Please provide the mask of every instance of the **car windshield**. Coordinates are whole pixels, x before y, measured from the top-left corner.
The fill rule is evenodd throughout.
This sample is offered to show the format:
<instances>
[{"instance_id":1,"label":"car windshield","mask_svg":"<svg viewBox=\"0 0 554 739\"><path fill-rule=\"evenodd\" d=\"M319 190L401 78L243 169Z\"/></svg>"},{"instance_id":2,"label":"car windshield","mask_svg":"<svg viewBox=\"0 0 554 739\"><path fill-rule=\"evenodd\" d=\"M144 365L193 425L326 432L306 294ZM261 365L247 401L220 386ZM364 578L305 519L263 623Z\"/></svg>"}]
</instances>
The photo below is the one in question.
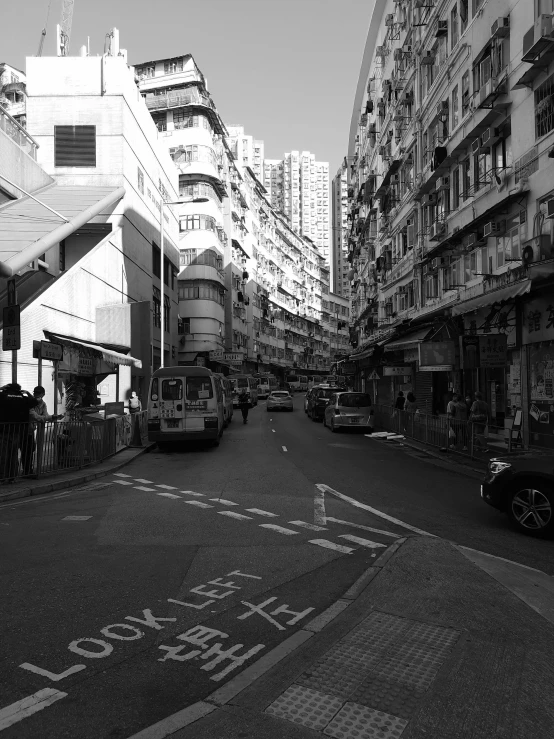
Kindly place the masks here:
<instances>
[{"instance_id":1,"label":"car windshield","mask_svg":"<svg viewBox=\"0 0 554 739\"><path fill-rule=\"evenodd\" d=\"M317 394L319 398L329 399L336 391L336 389L333 389L330 388L326 389L322 389L318 390L318 394Z\"/></svg>"},{"instance_id":2,"label":"car windshield","mask_svg":"<svg viewBox=\"0 0 554 739\"><path fill-rule=\"evenodd\" d=\"M344 393L339 396L338 401L338 405L344 407L367 407L371 406L371 399L369 394L363 393Z\"/></svg>"},{"instance_id":3,"label":"car windshield","mask_svg":"<svg viewBox=\"0 0 554 739\"><path fill-rule=\"evenodd\" d=\"M274 392L270 395L272 395L272 397L285 398L290 397L290 394L288 392L280 391L278 392Z\"/></svg>"}]
</instances>

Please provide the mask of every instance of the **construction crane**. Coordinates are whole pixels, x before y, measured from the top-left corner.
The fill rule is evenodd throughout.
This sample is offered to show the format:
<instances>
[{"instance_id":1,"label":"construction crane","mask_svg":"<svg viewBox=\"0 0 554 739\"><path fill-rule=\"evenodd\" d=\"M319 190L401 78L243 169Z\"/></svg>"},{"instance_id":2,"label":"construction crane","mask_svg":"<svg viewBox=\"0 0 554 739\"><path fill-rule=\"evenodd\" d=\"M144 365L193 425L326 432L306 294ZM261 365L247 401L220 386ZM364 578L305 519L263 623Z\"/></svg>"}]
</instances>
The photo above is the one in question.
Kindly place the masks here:
<instances>
[{"instance_id":1,"label":"construction crane","mask_svg":"<svg viewBox=\"0 0 554 739\"><path fill-rule=\"evenodd\" d=\"M63 0L62 5L61 23L57 25L57 56L68 56L74 4L74 0Z\"/></svg>"},{"instance_id":2,"label":"construction crane","mask_svg":"<svg viewBox=\"0 0 554 739\"><path fill-rule=\"evenodd\" d=\"M46 21L41 33L41 37L38 50L37 57L41 57L42 55L45 38L47 31L48 22L52 0L49 0Z\"/></svg>"}]
</instances>

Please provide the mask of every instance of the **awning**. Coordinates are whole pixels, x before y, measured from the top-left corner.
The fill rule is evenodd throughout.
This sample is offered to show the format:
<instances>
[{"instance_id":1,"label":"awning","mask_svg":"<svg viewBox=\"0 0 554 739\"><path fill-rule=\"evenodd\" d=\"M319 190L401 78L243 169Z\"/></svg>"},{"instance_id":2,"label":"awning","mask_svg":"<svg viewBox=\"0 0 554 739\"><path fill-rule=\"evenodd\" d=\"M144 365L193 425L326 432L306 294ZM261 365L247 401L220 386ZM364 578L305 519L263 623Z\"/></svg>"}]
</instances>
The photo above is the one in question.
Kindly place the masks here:
<instances>
[{"instance_id":1,"label":"awning","mask_svg":"<svg viewBox=\"0 0 554 739\"><path fill-rule=\"evenodd\" d=\"M133 357L99 345L69 337L61 336L48 332L49 337L56 343L64 345L70 345L79 346L100 353L105 361L120 365L133 366L139 369L142 368L142 361Z\"/></svg>"},{"instance_id":2,"label":"awning","mask_svg":"<svg viewBox=\"0 0 554 739\"><path fill-rule=\"evenodd\" d=\"M484 294L458 304L452 307L452 315L459 315L475 311L483 307L498 303L502 303L514 298L525 294L530 291L532 282L531 280L526 280L521 282Z\"/></svg>"},{"instance_id":3,"label":"awning","mask_svg":"<svg viewBox=\"0 0 554 739\"><path fill-rule=\"evenodd\" d=\"M427 328L414 331L386 344L385 350L388 351L412 348L418 346L427 337L431 330L428 326Z\"/></svg>"},{"instance_id":4,"label":"awning","mask_svg":"<svg viewBox=\"0 0 554 739\"><path fill-rule=\"evenodd\" d=\"M349 361L357 361L372 356L376 348L381 346L385 344L387 340L385 339L374 343L369 347L363 350L358 354L354 355L350 355Z\"/></svg>"},{"instance_id":5,"label":"awning","mask_svg":"<svg viewBox=\"0 0 554 739\"><path fill-rule=\"evenodd\" d=\"M191 362L195 361L198 354L198 352L179 352L179 361L190 362Z\"/></svg>"},{"instance_id":6,"label":"awning","mask_svg":"<svg viewBox=\"0 0 554 739\"><path fill-rule=\"evenodd\" d=\"M0 207L0 276L10 277L97 216L105 215L106 221L113 209L113 205L124 196L126 190L122 187L72 186L61 186L54 184L33 194L37 201L28 196L7 203Z\"/></svg>"}]
</instances>

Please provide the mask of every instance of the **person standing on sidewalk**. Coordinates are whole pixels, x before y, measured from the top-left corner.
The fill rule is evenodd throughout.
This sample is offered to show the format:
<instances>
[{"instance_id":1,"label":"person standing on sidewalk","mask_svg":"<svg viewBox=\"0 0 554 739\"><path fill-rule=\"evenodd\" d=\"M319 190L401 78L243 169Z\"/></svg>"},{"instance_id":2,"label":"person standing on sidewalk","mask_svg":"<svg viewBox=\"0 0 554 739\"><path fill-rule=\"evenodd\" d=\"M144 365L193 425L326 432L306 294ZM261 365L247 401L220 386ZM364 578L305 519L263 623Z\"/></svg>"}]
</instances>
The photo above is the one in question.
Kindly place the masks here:
<instances>
[{"instance_id":1,"label":"person standing on sidewalk","mask_svg":"<svg viewBox=\"0 0 554 739\"><path fill-rule=\"evenodd\" d=\"M485 430L487 426L489 418L489 412L488 405L483 399L482 392L475 391L475 400L472 405L469 418L470 424L470 429L472 432L474 440L474 448L478 451L487 451L487 445L481 441L485 439Z\"/></svg>"},{"instance_id":2,"label":"person standing on sidewalk","mask_svg":"<svg viewBox=\"0 0 554 739\"><path fill-rule=\"evenodd\" d=\"M11 383L0 389L0 480L10 483L14 482L19 472L19 449L23 447L28 434L29 412L37 403L36 399L26 391L22 390L20 385L16 383Z\"/></svg>"},{"instance_id":3,"label":"person standing on sidewalk","mask_svg":"<svg viewBox=\"0 0 554 739\"><path fill-rule=\"evenodd\" d=\"M243 424L247 424L248 414L250 406L250 402L247 394L246 389L243 388L239 394L238 403L240 409L242 414L243 420Z\"/></svg>"},{"instance_id":4,"label":"person standing on sidewalk","mask_svg":"<svg viewBox=\"0 0 554 739\"><path fill-rule=\"evenodd\" d=\"M410 390L406 397L406 402L404 408L406 411L414 413L417 411L417 400L414 394Z\"/></svg>"},{"instance_id":5,"label":"person standing on sidewalk","mask_svg":"<svg viewBox=\"0 0 554 739\"><path fill-rule=\"evenodd\" d=\"M396 399L395 404L395 409L398 410L404 410L405 403L405 399L403 391L400 390Z\"/></svg>"},{"instance_id":6,"label":"person standing on sidewalk","mask_svg":"<svg viewBox=\"0 0 554 739\"><path fill-rule=\"evenodd\" d=\"M449 421L449 445L452 450L462 440L464 452L467 448L464 435L464 430L466 427L467 413L465 404L458 393L454 393L452 399L447 406L447 417Z\"/></svg>"},{"instance_id":7,"label":"person standing on sidewalk","mask_svg":"<svg viewBox=\"0 0 554 739\"><path fill-rule=\"evenodd\" d=\"M37 404L29 410L29 422L27 426L27 432L21 447L21 457L24 475L31 475L33 470L33 456L37 445L41 450L44 443L44 431L46 422L61 419L63 415L54 416L49 414L44 400L45 390L43 386L36 386L33 392L33 396ZM35 430L37 433L37 439L35 443Z\"/></svg>"},{"instance_id":8,"label":"person standing on sidewalk","mask_svg":"<svg viewBox=\"0 0 554 739\"><path fill-rule=\"evenodd\" d=\"M135 391L132 391L128 403L129 411L131 415L140 412L142 409L142 405L140 400Z\"/></svg>"}]
</instances>

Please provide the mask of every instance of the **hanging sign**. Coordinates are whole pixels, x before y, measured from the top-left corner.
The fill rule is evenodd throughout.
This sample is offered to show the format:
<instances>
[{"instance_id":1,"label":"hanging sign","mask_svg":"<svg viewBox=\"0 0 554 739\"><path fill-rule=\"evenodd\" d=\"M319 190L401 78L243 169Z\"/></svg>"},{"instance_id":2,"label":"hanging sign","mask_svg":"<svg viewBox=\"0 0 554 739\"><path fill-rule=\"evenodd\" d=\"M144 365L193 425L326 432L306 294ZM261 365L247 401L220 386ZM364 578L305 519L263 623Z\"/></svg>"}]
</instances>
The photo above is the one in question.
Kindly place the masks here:
<instances>
[{"instance_id":1,"label":"hanging sign","mask_svg":"<svg viewBox=\"0 0 554 739\"><path fill-rule=\"evenodd\" d=\"M383 376L403 376L411 374L411 368L407 366L406 367L400 366L388 366L383 367Z\"/></svg>"}]
</instances>

